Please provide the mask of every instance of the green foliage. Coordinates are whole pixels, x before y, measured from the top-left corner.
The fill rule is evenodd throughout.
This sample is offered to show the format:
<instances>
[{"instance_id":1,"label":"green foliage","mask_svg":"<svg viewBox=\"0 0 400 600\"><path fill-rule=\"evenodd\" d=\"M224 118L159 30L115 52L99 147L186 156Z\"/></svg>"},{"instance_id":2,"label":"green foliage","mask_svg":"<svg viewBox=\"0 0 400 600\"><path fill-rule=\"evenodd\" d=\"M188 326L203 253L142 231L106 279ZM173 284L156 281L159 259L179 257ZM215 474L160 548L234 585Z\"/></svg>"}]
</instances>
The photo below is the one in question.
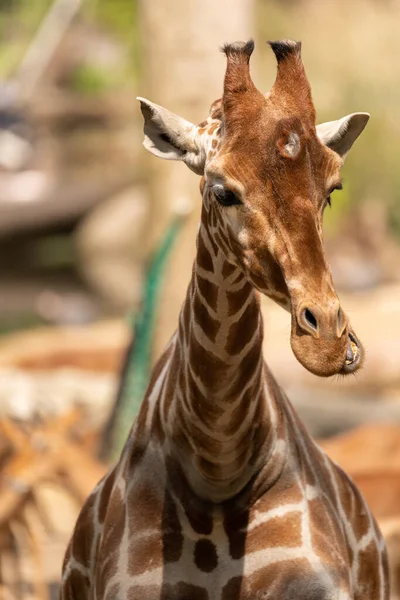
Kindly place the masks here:
<instances>
[{"instance_id":1,"label":"green foliage","mask_svg":"<svg viewBox=\"0 0 400 600\"><path fill-rule=\"evenodd\" d=\"M33 37L53 0L0 0L0 32L1 36L0 55L0 77L10 77L19 65L30 42Z\"/></svg>"},{"instance_id":2,"label":"green foliage","mask_svg":"<svg viewBox=\"0 0 400 600\"><path fill-rule=\"evenodd\" d=\"M111 79L110 74L105 72L94 66L87 64L83 64L76 67L70 80L70 88L76 92L88 95L96 95L114 88L114 83Z\"/></svg>"},{"instance_id":3,"label":"green foliage","mask_svg":"<svg viewBox=\"0 0 400 600\"><path fill-rule=\"evenodd\" d=\"M11 77L20 63L43 18L54 0L0 0L0 77ZM133 80L137 77L138 65L137 0L84 0L81 12L82 18L107 30L123 44L128 57L128 67L123 79ZM106 74L84 67L76 72L76 79L73 83L78 91L93 93L98 90L103 92L104 86L109 88L110 82L106 82Z\"/></svg>"},{"instance_id":4,"label":"green foliage","mask_svg":"<svg viewBox=\"0 0 400 600\"><path fill-rule=\"evenodd\" d=\"M34 264L41 269L60 269L64 267L71 267L76 259L73 239L70 236L58 234L59 235L50 235L37 241L32 248L32 255Z\"/></svg>"},{"instance_id":5,"label":"green foliage","mask_svg":"<svg viewBox=\"0 0 400 600\"><path fill-rule=\"evenodd\" d=\"M123 43L127 53L129 65L126 75L131 79L136 80L139 68L139 41L138 18L137 14L138 10L138 0L87 0L84 7L84 13L87 18L101 26L105 27Z\"/></svg>"},{"instance_id":6,"label":"green foliage","mask_svg":"<svg viewBox=\"0 0 400 600\"><path fill-rule=\"evenodd\" d=\"M87 15L101 24L105 25L119 37L125 40L126 43L130 43L135 32L137 20L137 4L136 0L88 0L85 9Z\"/></svg>"},{"instance_id":7,"label":"green foliage","mask_svg":"<svg viewBox=\"0 0 400 600\"><path fill-rule=\"evenodd\" d=\"M34 313L24 313L13 316L8 314L0 316L0 336L7 335L21 330L25 330L32 329L45 325L47 325L46 321L36 314Z\"/></svg>"}]
</instances>

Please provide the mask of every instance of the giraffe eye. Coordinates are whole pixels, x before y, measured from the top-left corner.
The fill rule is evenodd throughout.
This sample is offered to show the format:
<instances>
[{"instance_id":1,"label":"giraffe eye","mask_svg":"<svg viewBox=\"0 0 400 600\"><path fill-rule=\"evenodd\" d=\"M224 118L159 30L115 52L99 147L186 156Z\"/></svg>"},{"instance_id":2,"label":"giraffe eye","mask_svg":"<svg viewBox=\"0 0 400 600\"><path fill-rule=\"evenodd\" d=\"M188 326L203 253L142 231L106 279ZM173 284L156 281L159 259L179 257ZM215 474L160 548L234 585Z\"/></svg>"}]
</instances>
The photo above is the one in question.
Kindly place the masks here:
<instances>
[{"instance_id":1,"label":"giraffe eye","mask_svg":"<svg viewBox=\"0 0 400 600\"><path fill-rule=\"evenodd\" d=\"M212 192L213 192L218 202L222 205L227 207L231 206L240 205L242 204L239 198L230 190L221 184L215 184L212 188Z\"/></svg>"}]
</instances>

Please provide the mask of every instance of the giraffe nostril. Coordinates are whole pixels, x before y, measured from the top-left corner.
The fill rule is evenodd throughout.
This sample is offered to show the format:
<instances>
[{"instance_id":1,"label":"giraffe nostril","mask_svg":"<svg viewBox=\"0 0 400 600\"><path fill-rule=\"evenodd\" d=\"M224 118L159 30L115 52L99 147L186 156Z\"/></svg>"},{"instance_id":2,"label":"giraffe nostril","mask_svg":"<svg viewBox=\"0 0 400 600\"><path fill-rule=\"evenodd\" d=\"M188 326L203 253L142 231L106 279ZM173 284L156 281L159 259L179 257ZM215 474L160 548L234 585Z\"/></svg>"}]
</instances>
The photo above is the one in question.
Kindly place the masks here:
<instances>
[{"instance_id":1,"label":"giraffe nostril","mask_svg":"<svg viewBox=\"0 0 400 600\"><path fill-rule=\"evenodd\" d=\"M317 332L318 326L317 320L314 314L308 308L303 311L303 313L304 319L307 324Z\"/></svg>"}]
</instances>

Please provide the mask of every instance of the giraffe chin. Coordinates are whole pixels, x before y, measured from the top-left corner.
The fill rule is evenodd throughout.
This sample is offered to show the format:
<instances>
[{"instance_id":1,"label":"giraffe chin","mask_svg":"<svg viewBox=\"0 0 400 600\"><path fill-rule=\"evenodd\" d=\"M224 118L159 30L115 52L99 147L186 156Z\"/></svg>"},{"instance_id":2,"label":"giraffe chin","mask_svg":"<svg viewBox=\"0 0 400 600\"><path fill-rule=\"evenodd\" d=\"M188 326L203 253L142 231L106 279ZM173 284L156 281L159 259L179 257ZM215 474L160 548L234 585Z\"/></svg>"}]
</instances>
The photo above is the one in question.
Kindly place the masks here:
<instances>
[{"instance_id":1,"label":"giraffe chin","mask_svg":"<svg viewBox=\"0 0 400 600\"><path fill-rule=\"evenodd\" d=\"M294 354L297 359L307 370L316 375L322 377L329 377L335 375L346 375L354 373L362 366L364 356L364 352L361 344L353 332L348 332L339 339L315 338L309 335L294 332L292 327L291 342L291 346Z\"/></svg>"}]
</instances>

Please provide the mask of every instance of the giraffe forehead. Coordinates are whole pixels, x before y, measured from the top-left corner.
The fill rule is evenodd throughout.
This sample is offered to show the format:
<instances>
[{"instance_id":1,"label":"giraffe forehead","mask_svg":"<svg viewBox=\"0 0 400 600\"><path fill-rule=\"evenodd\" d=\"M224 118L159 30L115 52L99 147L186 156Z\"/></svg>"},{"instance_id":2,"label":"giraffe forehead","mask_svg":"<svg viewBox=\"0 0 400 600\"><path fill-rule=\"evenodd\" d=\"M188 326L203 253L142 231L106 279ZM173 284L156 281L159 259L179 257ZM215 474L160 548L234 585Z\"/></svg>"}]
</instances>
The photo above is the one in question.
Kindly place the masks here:
<instances>
[{"instance_id":1,"label":"giraffe forehead","mask_svg":"<svg viewBox=\"0 0 400 600\"><path fill-rule=\"evenodd\" d=\"M208 180L219 180L240 193L251 193L262 188L264 192L271 185L277 190L288 187L291 196L296 191L301 192L302 188L309 191L310 187L315 190L324 192L340 181L339 172L343 162L337 154L326 147L319 141L316 135L311 135L286 126L271 136L260 133L257 137L245 141L238 139L224 142L215 158L211 161L206 170ZM293 132L297 132L294 141L295 149L294 156L290 155L293 143Z\"/></svg>"},{"instance_id":2,"label":"giraffe forehead","mask_svg":"<svg viewBox=\"0 0 400 600\"><path fill-rule=\"evenodd\" d=\"M219 147L218 156L222 158L225 170L240 170L240 164L245 164L247 172L253 173L254 169L262 176L263 170L272 168L279 162L280 171L301 164L305 153L315 168L321 167L325 169L327 163L334 163L332 151L322 144L318 138L315 126L295 111L286 112L265 100L264 104L255 110L249 110L244 106L242 111L238 111L236 117L234 125L224 132ZM278 159L282 157L292 159L285 162Z\"/></svg>"}]
</instances>

